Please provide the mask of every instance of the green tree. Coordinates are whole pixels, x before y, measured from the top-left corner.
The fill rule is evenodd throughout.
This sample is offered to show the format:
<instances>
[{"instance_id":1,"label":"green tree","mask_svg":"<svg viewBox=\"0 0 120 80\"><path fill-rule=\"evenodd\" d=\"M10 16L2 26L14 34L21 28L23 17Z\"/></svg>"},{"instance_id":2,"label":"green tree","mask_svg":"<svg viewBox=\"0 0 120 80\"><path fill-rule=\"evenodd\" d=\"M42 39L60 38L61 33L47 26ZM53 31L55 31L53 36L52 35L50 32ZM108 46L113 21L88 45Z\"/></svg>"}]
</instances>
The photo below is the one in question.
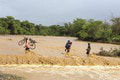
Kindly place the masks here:
<instances>
[{"instance_id":1,"label":"green tree","mask_svg":"<svg viewBox=\"0 0 120 80\"><path fill-rule=\"evenodd\" d=\"M103 41L104 42L108 42L106 41L111 42L112 40L112 32L111 25L107 22L105 21L102 25L102 33L101 31L102 35L101 33L101 38Z\"/></svg>"},{"instance_id":2,"label":"green tree","mask_svg":"<svg viewBox=\"0 0 120 80\"><path fill-rule=\"evenodd\" d=\"M82 30L82 27L86 24L86 20L82 19L77 19L73 21L73 31L74 35L72 36L77 36L77 33Z\"/></svg>"},{"instance_id":3,"label":"green tree","mask_svg":"<svg viewBox=\"0 0 120 80\"><path fill-rule=\"evenodd\" d=\"M31 35L29 34L34 35L36 33L35 28L35 24L31 23L30 22L26 20L26 21L21 22L21 26L24 30L23 29L24 34Z\"/></svg>"},{"instance_id":4,"label":"green tree","mask_svg":"<svg viewBox=\"0 0 120 80\"><path fill-rule=\"evenodd\" d=\"M114 42L120 42L120 17L116 17L111 19L112 23L112 36L113 34L112 39Z\"/></svg>"}]
</instances>

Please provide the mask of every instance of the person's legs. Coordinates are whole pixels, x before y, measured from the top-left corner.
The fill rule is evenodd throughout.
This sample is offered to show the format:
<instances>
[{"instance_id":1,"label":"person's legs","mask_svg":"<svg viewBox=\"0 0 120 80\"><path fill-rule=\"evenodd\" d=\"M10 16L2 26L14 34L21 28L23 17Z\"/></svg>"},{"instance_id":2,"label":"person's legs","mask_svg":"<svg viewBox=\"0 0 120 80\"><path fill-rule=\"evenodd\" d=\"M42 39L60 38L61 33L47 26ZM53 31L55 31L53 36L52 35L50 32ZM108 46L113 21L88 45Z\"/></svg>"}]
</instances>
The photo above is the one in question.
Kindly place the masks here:
<instances>
[{"instance_id":1,"label":"person's legs","mask_svg":"<svg viewBox=\"0 0 120 80\"><path fill-rule=\"evenodd\" d=\"M24 49L27 51L30 51L30 49L28 48Z\"/></svg>"},{"instance_id":2,"label":"person's legs","mask_svg":"<svg viewBox=\"0 0 120 80\"><path fill-rule=\"evenodd\" d=\"M65 53L66 51L68 49L65 49Z\"/></svg>"},{"instance_id":3,"label":"person's legs","mask_svg":"<svg viewBox=\"0 0 120 80\"><path fill-rule=\"evenodd\" d=\"M88 57L90 53L90 52L89 48L86 53L87 55Z\"/></svg>"},{"instance_id":4,"label":"person's legs","mask_svg":"<svg viewBox=\"0 0 120 80\"><path fill-rule=\"evenodd\" d=\"M89 56L89 52L87 51L86 55L87 53L87 56Z\"/></svg>"},{"instance_id":5,"label":"person's legs","mask_svg":"<svg viewBox=\"0 0 120 80\"><path fill-rule=\"evenodd\" d=\"M67 48L67 53L71 52L70 51L70 48Z\"/></svg>"}]
</instances>

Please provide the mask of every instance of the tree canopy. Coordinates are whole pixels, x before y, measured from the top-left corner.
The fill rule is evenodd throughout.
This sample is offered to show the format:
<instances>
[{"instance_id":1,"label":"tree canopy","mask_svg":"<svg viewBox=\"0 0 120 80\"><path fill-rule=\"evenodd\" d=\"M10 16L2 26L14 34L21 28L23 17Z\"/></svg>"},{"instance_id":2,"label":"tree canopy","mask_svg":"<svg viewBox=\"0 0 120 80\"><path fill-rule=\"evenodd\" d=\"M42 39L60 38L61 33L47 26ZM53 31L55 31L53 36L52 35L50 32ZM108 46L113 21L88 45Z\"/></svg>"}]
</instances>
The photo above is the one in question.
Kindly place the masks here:
<instances>
[{"instance_id":1,"label":"tree canopy","mask_svg":"<svg viewBox=\"0 0 120 80\"><path fill-rule=\"evenodd\" d=\"M8 17L4 17L0 18L0 34L4 34L17 35L36 35L53 36L71 36L78 37L79 40L93 41L108 42L120 42L120 17L116 17L111 19L112 24L106 21L102 22L104 21L89 19L89 20L78 18L73 21L74 22L65 23L64 26L56 25L45 26L41 24L35 24L28 21L27 20L23 21L18 20L11 16L6 16Z\"/></svg>"}]
</instances>

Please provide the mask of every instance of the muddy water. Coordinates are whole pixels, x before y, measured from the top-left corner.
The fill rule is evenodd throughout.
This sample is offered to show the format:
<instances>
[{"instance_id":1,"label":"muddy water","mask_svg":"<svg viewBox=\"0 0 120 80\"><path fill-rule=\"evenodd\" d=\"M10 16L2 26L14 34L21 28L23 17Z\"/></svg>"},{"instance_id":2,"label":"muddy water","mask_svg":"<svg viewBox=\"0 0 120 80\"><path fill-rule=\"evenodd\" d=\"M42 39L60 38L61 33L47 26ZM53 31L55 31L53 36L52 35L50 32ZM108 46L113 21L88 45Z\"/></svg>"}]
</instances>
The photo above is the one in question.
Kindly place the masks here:
<instances>
[{"instance_id":1,"label":"muddy water","mask_svg":"<svg viewBox=\"0 0 120 80\"><path fill-rule=\"evenodd\" d=\"M77 41L77 38L71 37L58 37L42 36L27 36L37 41L37 46L35 50L33 50L35 53L40 54L46 56L64 56L60 53L64 53L64 49L65 49L64 47L66 42L68 39L72 41L73 43L71 50L71 53L78 56L86 56L85 52L86 53L87 44L88 42L81 41ZM18 46L18 41L19 41L25 37L23 36L13 36L10 35L6 36L0 36L0 54L19 54L24 53L24 49L23 47L25 46ZM94 53L95 53L99 52L101 47L102 47L106 50L110 50L110 49L115 47L118 48L120 47L119 45L108 44L98 43L91 43L91 54Z\"/></svg>"},{"instance_id":2,"label":"muddy water","mask_svg":"<svg viewBox=\"0 0 120 80\"><path fill-rule=\"evenodd\" d=\"M10 73L18 75L23 77L27 79L25 80L120 80L120 66L113 67L105 66L55 66L43 65L45 66L37 65L21 65L17 66L19 65L10 66L6 65L8 66L0 66L0 71L2 71L2 72L10 74Z\"/></svg>"},{"instance_id":3,"label":"muddy water","mask_svg":"<svg viewBox=\"0 0 120 80\"><path fill-rule=\"evenodd\" d=\"M118 58L101 57L97 56L92 56L89 58L82 58L80 57L85 56L85 54L87 46L87 42L79 41L76 40L76 38L66 37L52 37L46 36L48 37L40 36L29 36L36 40L38 43L37 42L37 47L34 51L35 54L39 54L43 56L49 56L47 57L43 57L36 55L33 54L31 55L26 54L22 55L0 55L0 64L1 64L0 68L0 72L2 72L6 74L11 74L20 76L26 78L26 80L120 80L120 66L116 66L119 65L120 65L120 59ZM24 36L0 36L0 54L23 54L24 52L24 48L17 45L18 41L22 39L23 39ZM119 48L119 45L108 44L98 43L91 43L92 48L91 53L95 53L99 52L100 48L102 47L107 50L108 50L115 47ZM66 42L68 39L72 40L73 44L71 51L72 56L67 56L67 57L60 53L64 53L64 46ZM93 66L68 66L69 65L95 65ZM106 67L102 66L103 65L110 65L115 67ZM66 65L66 66L54 66L57 65L57 64ZM36 64L43 64L41 65L32 65L34 64L38 63ZM50 64L53 66L48 65L48 66L44 64ZM50 58L54 56L57 58ZM21 65L23 64L30 64L28 65ZM17 65L12 65L14 64L19 64ZM95 66L97 65L101 65L101 66ZM62 57L62 58L60 57L61 55ZM60 58L60 59L58 58L59 56ZM5 64L10 64L8 65Z\"/></svg>"}]
</instances>

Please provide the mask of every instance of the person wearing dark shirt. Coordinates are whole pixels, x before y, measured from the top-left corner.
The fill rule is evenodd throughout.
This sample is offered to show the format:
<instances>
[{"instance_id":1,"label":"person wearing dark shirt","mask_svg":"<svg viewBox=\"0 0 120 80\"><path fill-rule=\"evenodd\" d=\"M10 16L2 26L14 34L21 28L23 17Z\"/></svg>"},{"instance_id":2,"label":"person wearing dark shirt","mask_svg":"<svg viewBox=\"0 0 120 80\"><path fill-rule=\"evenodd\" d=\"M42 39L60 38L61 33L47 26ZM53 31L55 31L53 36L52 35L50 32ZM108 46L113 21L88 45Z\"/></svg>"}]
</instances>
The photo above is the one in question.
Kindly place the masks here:
<instances>
[{"instance_id":1,"label":"person wearing dark shirt","mask_svg":"<svg viewBox=\"0 0 120 80\"><path fill-rule=\"evenodd\" d=\"M65 46L65 52L69 53L72 45L72 42L69 40L68 40Z\"/></svg>"},{"instance_id":2,"label":"person wearing dark shirt","mask_svg":"<svg viewBox=\"0 0 120 80\"><path fill-rule=\"evenodd\" d=\"M89 56L91 50L91 46L89 42L88 44L88 48L86 50L87 52L85 53Z\"/></svg>"}]
</instances>

